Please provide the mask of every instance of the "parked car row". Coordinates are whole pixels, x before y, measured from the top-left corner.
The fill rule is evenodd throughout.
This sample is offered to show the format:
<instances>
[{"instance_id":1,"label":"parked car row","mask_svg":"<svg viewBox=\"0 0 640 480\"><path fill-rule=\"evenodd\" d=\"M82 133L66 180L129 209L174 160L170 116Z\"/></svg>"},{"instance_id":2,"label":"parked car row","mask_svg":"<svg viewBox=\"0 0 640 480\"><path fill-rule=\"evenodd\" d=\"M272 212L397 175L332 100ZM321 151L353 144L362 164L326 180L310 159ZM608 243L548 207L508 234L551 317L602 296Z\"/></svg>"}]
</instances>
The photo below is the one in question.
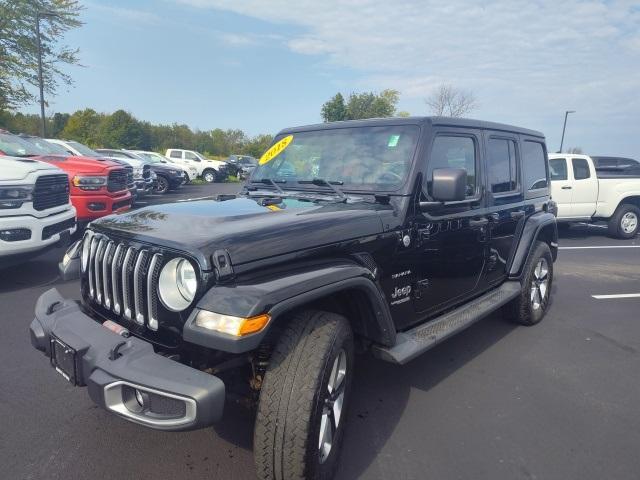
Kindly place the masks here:
<instances>
[{"instance_id":1,"label":"parked car row","mask_svg":"<svg viewBox=\"0 0 640 480\"><path fill-rule=\"evenodd\" d=\"M201 157L198 162L172 162L162 155L152 152L111 149L92 149L76 141L43 138L23 134L17 135L0 129L0 266L15 262L35 252L64 243L78 230L82 230L90 221L110 214L128 211L136 200L152 192L163 193L175 189L213 168L216 172L214 180L222 180L227 170L224 162L211 161ZM202 163L200 172L194 163Z\"/></svg>"}]
</instances>

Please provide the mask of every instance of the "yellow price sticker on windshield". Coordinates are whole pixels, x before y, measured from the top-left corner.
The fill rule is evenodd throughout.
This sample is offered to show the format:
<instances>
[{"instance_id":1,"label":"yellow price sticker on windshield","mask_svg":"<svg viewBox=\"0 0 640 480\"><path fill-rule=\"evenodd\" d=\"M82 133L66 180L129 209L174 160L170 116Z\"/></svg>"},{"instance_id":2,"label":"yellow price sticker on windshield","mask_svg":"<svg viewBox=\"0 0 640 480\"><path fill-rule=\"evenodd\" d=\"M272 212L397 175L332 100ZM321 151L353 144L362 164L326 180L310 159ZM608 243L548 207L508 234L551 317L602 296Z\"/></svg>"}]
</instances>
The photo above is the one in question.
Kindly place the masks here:
<instances>
[{"instance_id":1,"label":"yellow price sticker on windshield","mask_svg":"<svg viewBox=\"0 0 640 480\"><path fill-rule=\"evenodd\" d=\"M293 139L293 135L288 135L274 144L263 154L259 160L259 164L262 165L267 163L274 159L278 155L291 143Z\"/></svg>"}]
</instances>

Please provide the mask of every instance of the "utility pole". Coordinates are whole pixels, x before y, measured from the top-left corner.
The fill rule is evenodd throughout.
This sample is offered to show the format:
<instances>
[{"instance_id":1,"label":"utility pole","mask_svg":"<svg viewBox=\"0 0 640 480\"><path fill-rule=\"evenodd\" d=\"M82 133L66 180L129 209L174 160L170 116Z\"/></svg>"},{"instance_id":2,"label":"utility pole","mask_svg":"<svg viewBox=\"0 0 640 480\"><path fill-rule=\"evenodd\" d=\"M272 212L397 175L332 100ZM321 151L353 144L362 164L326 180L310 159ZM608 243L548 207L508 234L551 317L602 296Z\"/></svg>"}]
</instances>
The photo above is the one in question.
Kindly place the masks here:
<instances>
[{"instance_id":1,"label":"utility pole","mask_svg":"<svg viewBox=\"0 0 640 480\"><path fill-rule=\"evenodd\" d=\"M560 148L558 153L562 153L563 144L565 135L566 126L567 122L568 114L573 113L575 113L575 111L565 111L565 115L563 129L562 135Z\"/></svg>"},{"instance_id":2,"label":"utility pole","mask_svg":"<svg viewBox=\"0 0 640 480\"><path fill-rule=\"evenodd\" d=\"M42 12L38 11L36 14L36 31L38 55L38 75L40 99L41 120L40 133L43 138L46 138L46 127L44 99L43 70L42 69L42 52L40 28L40 20L47 17L50 18L58 16L58 15L52 12Z\"/></svg>"}]
</instances>

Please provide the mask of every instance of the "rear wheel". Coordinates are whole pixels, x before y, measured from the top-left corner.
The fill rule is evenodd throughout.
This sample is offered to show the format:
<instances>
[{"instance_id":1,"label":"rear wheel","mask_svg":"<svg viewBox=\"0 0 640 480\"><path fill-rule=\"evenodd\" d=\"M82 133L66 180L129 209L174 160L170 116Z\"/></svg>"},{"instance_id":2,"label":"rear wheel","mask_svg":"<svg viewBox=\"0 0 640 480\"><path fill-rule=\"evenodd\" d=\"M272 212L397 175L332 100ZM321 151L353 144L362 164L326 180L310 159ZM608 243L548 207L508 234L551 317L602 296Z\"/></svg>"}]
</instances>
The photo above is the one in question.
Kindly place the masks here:
<instances>
[{"instance_id":1,"label":"rear wheel","mask_svg":"<svg viewBox=\"0 0 640 480\"><path fill-rule=\"evenodd\" d=\"M169 190L170 186L168 179L160 175L158 175L155 188L154 189L155 192L160 194L164 194L165 193Z\"/></svg>"},{"instance_id":2,"label":"rear wheel","mask_svg":"<svg viewBox=\"0 0 640 480\"><path fill-rule=\"evenodd\" d=\"M216 171L212 169L208 169L203 172L202 176L204 180L208 183L213 183L217 181L218 177L218 175Z\"/></svg>"},{"instance_id":3,"label":"rear wheel","mask_svg":"<svg viewBox=\"0 0 640 480\"><path fill-rule=\"evenodd\" d=\"M538 241L523 270L522 283L522 289L520 295L507 306L507 312L511 319L517 323L528 326L539 323L545 315L549 305L553 276L553 260L550 248L546 243Z\"/></svg>"},{"instance_id":4,"label":"rear wheel","mask_svg":"<svg viewBox=\"0 0 640 480\"><path fill-rule=\"evenodd\" d=\"M346 319L340 315L319 311L306 311L293 316L283 332L273 353L261 390L254 435L254 455L259 479L328 479L332 477L337 467L352 379L354 350L351 328Z\"/></svg>"},{"instance_id":5,"label":"rear wheel","mask_svg":"<svg viewBox=\"0 0 640 480\"><path fill-rule=\"evenodd\" d=\"M185 171L183 172L184 184L189 184L191 180L188 173Z\"/></svg>"},{"instance_id":6,"label":"rear wheel","mask_svg":"<svg viewBox=\"0 0 640 480\"><path fill-rule=\"evenodd\" d=\"M640 209L634 205L628 204L621 204L616 210L616 211L609 221L608 228L610 235L617 238L628 239L635 237L638 233L640 226Z\"/></svg>"}]
</instances>

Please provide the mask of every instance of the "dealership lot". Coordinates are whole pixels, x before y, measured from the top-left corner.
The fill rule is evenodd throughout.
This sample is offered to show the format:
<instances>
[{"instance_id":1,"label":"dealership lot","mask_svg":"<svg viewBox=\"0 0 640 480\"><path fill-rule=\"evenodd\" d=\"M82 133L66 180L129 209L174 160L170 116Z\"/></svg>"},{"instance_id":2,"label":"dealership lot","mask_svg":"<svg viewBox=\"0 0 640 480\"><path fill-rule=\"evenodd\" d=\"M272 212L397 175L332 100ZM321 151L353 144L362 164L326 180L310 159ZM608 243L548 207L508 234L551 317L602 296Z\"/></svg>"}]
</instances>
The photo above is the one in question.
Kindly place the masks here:
<instances>
[{"instance_id":1,"label":"dealership lot","mask_svg":"<svg viewBox=\"0 0 640 480\"><path fill-rule=\"evenodd\" d=\"M541 324L531 328L513 326L495 314L402 368L369 358L359 363L338 478L466 478L480 479L547 478L620 479L635 478L640 468L637 446L640 442L640 385L637 380L640 369L640 298L617 296L640 294L640 239L626 241L609 239L603 227L580 225L562 233L551 309ZM78 282L60 282L56 266L64 251L57 249L22 265L0 272L1 364L0 416L4 429L0 443L5 478L253 478L252 423L246 411L231 404L222 423L211 429L185 433L158 433L120 420L94 406L84 391L72 388L47 365L47 359L29 345L28 330L37 296L54 285L66 296L78 298ZM239 184L185 186L179 192L145 198L146 205L199 198L237 192Z\"/></svg>"}]
</instances>

